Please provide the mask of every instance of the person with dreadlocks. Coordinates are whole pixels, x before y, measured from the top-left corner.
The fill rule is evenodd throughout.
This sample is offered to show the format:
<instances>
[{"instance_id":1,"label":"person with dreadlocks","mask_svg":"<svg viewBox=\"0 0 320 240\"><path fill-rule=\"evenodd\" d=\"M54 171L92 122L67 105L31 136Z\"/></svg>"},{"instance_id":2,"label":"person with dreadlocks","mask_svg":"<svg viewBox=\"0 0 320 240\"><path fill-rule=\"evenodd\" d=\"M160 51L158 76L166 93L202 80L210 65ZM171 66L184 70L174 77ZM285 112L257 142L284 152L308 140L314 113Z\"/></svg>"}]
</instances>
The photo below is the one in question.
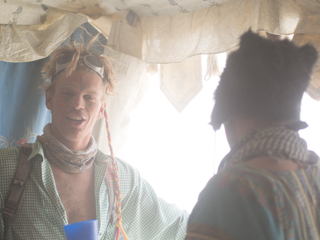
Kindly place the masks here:
<instances>
[{"instance_id":1,"label":"person with dreadlocks","mask_svg":"<svg viewBox=\"0 0 320 240\"><path fill-rule=\"evenodd\" d=\"M273 41L255 34L250 30L242 35L239 49L231 53L227 60L226 67L221 76L220 82L215 92L215 104L212 112L211 121L214 130L218 130L223 123L225 129L225 133L231 149L221 162L217 174L211 178L201 193L188 221L186 240L269 240L273 239L282 240L313 240L320 239L320 227L319 223L320 209L320 173L318 165L319 157L313 152L308 150L306 142L299 136L298 131L306 127L307 123L300 121L300 107L303 94L308 85L313 67L317 60L318 54L314 47L310 45L298 47L288 40Z\"/></svg>"},{"instance_id":2,"label":"person with dreadlocks","mask_svg":"<svg viewBox=\"0 0 320 240\"><path fill-rule=\"evenodd\" d=\"M46 96L46 105L52 114L52 122L46 125L43 130L44 134L37 137L37 141L29 147L29 153L26 145L21 151L17 148L6 148L0 150L0 207L2 215L0 219L0 238L8 240L13 239L49 239L65 239L64 226L73 223L98 219L99 239L127 239L136 240L165 239L184 239L188 217L188 212L180 210L158 198L149 184L141 177L137 171L124 161L114 158L111 147L111 156L106 155L97 149L97 145L91 134L95 121L103 116L107 117L105 110L106 106L105 94L114 91L115 79L110 61L106 56L95 56L89 49L90 43L85 47L79 44L63 46L52 52L51 58L43 68L44 77L50 80L50 85L44 87ZM24 191L24 195L20 203L17 197ZM30 178L26 181L24 176L30 174ZM20 160L20 156L25 156L25 160ZM109 134L108 122L106 121L107 129Z\"/></svg>"}]
</instances>

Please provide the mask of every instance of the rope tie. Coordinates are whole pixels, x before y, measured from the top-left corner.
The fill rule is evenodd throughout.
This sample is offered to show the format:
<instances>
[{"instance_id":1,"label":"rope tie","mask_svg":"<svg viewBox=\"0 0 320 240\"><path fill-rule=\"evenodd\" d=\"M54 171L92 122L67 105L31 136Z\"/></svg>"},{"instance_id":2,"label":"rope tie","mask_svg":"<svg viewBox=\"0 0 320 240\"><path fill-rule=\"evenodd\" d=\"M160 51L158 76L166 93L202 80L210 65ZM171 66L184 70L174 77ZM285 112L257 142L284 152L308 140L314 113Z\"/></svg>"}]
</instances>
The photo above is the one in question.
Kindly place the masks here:
<instances>
[{"instance_id":1,"label":"rope tie","mask_svg":"<svg viewBox=\"0 0 320 240\"><path fill-rule=\"evenodd\" d=\"M106 110L105 109L104 113L106 125L108 141L110 152L112 161L113 173L114 173L113 176L115 181L115 185L116 205L116 212L117 216L116 231L117 231L116 238L118 240L120 235L120 229L123 235L125 240L129 240L122 226L121 206L121 201L120 184L118 176L118 171L115 160L113 149L111 141L111 137L109 125L109 122Z\"/></svg>"}]
</instances>

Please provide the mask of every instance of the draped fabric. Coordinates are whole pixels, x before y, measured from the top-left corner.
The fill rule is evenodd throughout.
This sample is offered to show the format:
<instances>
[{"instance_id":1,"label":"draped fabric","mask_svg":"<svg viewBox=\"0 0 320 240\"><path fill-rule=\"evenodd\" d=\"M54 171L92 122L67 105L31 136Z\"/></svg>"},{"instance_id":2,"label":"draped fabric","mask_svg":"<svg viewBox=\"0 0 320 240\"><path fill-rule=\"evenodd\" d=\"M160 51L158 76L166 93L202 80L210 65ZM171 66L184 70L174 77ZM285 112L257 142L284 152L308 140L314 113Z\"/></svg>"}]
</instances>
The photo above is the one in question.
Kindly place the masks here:
<instances>
[{"instance_id":1,"label":"draped fabric","mask_svg":"<svg viewBox=\"0 0 320 240\"><path fill-rule=\"evenodd\" d=\"M255 0L206 0L202 1L186 0L117 0L81 0L77 1L61 0L5 0L0 2L0 62L1 73L0 78L0 146L7 147L34 140L34 136L41 133L45 124L50 121L50 114L44 106L44 96L40 94L37 88L41 83L40 68L48 55L59 46L74 38L81 39L82 34L94 35L99 32L108 40L108 46L120 55L131 57L133 62L121 62L127 66L140 62L135 75L130 75L132 80L125 79L119 85L119 90L126 80L126 89L130 89L126 102L121 102L126 108L126 113L111 99L114 116L126 116L127 127L134 104L132 103L143 96L134 94L140 91L136 86L146 86L140 78L147 63L166 64L159 73L169 76L162 81L167 87L164 93L179 112L197 95L201 88L200 75L195 78L174 78L175 66L170 64L182 63L189 70L188 75L198 68L199 61L192 68L185 59L201 54L214 54L231 51L237 47L240 35L250 28L256 32L262 31L283 35L294 34L293 41L300 45L310 42L320 51L320 29L317 25L320 21L320 2L315 0L285 0L281 1ZM308 92L314 99L320 99L320 62L314 72ZM118 130L114 130L113 138L124 138L125 134ZM190 89L173 87L181 84L181 81L185 81L183 85ZM118 123L118 129L126 128ZM101 120L99 130L104 125ZM82 23L87 27L83 31Z\"/></svg>"},{"instance_id":2,"label":"draped fabric","mask_svg":"<svg viewBox=\"0 0 320 240\"><path fill-rule=\"evenodd\" d=\"M163 64L161 65L160 72L161 81L160 86L161 90L175 108L180 112L186 107L189 103L202 89L202 75L201 56L197 55L186 59L183 63Z\"/></svg>"},{"instance_id":3,"label":"draped fabric","mask_svg":"<svg viewBox=\"0 0 320 240\"><path fill-rule=\"evenodd\" d=\"M112 58L112 64L118 81L114 93L107 96L107 111L110 125L112 144L116 155L121 151L123 143L124 143L127 137L127 132L130 125L130 120L131 114L134 108L139 102L139 101L143 96L145 92L146 84L147 79L145 75L146 63L143 61L135 57L105 48L105 54ZM98 144L98 149L105 153L109 153L108 138L106 132L106 128L105 119L101 118L96 123L93 130L93 134Z\"/></svg>"},{"instance_id":4,"label":"draped fabric","mask_svg":"<svg viewBox=\"0 0 320 240\"><path fill-rule=\"evenodd\" d=\"M175 63L184 61L188 57L200 54L214 54L234 50L238 44L239 36L250 28L255 32L264 31L275 34L287 35L292 34L299 35L298 39L292 39L299 44L311 42L320 50L319 43L320 30L317 26L320 20L320 2L315 0L285 0L281 1L255 0L206 0L202 1L184 0L126 0L110 0L106 1L96 0L81 0L77 1L61 0L50 1L46 0L35 1L31 0L5 0L0 2L0 60L12 62L22 62L38 60L46 57L77 29L81 24L88 22L109 40L110 47L120 52L139 58L148 63ZM320 100L320 93L319 74L314 74L308 92L314 99ZM319 72L320 66L319 63L315 72ZM175 95L183 94L176 91Z\"/></svg>"},{"instance_id":5,"label":"draped fabric","mask_svg":"<svg viewBox=\"0 0 320 240\"><path fill-rule=\"evenodd\" d=\"M131 25L141 32L142 59L149 63L163 63L180 62L188 57L198 54L226 52L237 46L239 36L250 28L254 31L265 31L275 34L304 34L319 35L320 30L317 26L320 19L320 2L313 0L285 0L281 1L255 0L207 0L203 1L183 0L147 0L117 0L103 1L99 0L81 1L58 0L54 1L44 0L39 1L27 0L6 0L0 2L1 13L0 18L1 29L0 40L1 45L0 60L17 62L34 60L45 57L62 42L79 26L85 22L88 22L100 31L108 38L113 22L120 20L124 23Z\"/></svg>"},{"instance_id":6,"label":"draped fabric","mask_svg":"<svg viewBox=\"0 0 320 240\"><path fill-rule=\"evenodd\" d=\"M40 73L40 70L43 64L46 59L24 63L16 63L0 62L0 127L0 147L6 147L17 146L29 142L34 142L37 135L42 133L43 128L45 124L51 121L51 114L46 108L44 94L37 87L43 83Z\"/></svg>"}]
</instances>

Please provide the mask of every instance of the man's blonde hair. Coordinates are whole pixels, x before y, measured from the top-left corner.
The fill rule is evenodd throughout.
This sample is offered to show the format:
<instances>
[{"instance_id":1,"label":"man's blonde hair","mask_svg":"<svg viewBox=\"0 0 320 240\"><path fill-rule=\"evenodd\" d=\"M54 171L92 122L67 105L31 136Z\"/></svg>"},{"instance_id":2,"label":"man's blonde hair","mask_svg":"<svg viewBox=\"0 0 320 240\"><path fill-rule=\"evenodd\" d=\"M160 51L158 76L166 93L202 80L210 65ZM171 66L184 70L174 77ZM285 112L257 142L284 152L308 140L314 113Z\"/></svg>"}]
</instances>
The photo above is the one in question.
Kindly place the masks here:
<instances>
[{"instance_id":1,"label":"man's blonde hair","mask_svg":"<svg viewBox=\"0 0 320 240\"><path fill-rule=\"evenodd\" d=\"M55 80L56 68L56 64L60 55L65 54L72 54L73 56L71 61L69 65L62 71L65 71L67 77L71 75L74 70L82 70L95 73L95 71L85 65L82 59L80 59L80 56L93 55L99 59L102 63L104 68L104 79L102 79L106 87L106 93L113 93L114 87L116 81L110 60L110 58L102 55L98 56L91 53L89 49L93 42L96 40L97 36L96 36L85 46L79 43L75 43L68 45L62 46L53 51L50 56L50 60L43 66L42 71L42 76L46 79L51 83L40 86L46 92L50 91L54 91L54 87L56 82Z\"/></svg>"}]
</instances>

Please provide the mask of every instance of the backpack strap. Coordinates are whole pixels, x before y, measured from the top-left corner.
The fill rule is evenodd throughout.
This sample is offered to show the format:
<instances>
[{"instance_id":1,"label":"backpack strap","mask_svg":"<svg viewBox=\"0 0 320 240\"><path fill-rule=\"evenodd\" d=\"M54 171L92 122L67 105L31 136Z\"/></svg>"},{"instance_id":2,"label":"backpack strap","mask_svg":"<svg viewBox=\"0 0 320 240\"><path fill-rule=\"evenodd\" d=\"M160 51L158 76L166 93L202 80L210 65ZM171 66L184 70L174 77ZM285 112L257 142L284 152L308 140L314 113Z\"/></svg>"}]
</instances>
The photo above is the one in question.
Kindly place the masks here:
<instances>
[{"instance_id":1,"label":"backpack strap","mask_svg":"<svg viewBox=\"0 0 320 240\"><path fill-rule=\"evenodd\" d=\"M10 189L7 196L5 203L5 208L3 213L4 225L4 239L6 239L9 229L10 224L12 220L17 214L19 210L24 194L26 185L31 173L32 167L32 161L27 161L32 151L32 147L31 144L25 144L19 147L18 146L20 153L18 163L14 178L13 178ZM111 224L111 225L115 224L117 219L116 212L116 202L114 190L114 186L113 173L110 161L109 160L108 167L106 173L107 187L109 199L109 211L110 215L108 225ZM114 240L116 236L116 231L113 238Z\"/></svg>"},{"instance_id":2,"label":"backpack strap","mask_svg":"<svg viewBox=\"0 0 320 240\"><path fill-rule=\"evenodd\" d=\"M109 218L108 225L112 225L116 224L117 219L116 208L116 203L115 188L114 175L111 162L108 158L107 160L108 164L105 177L107 182L107 187L109 202L109 214L110 214ZM114 240L116 239L117 231L115 230L112 240Z\"/></svg>"},{"instance_id":3,"label":"backpack strap","mask_svg":"<svg viewBox=\"0 0 320 240\"><path fill-rule=\"evenodd\" d=\"M31 172L32 166L32 161L26 161L32 152L32 148L31 144L25 144L21 146L20 145L19 150L20 154L19 155L18 164L16 170L15 175L12 181L11 186L6 199L5 204L5 208L3 213L4 225L4 240L7 237L11 220L15 217L19 210L22 199L25 191L25 187Z\"/></svg>"}]
</instances>

